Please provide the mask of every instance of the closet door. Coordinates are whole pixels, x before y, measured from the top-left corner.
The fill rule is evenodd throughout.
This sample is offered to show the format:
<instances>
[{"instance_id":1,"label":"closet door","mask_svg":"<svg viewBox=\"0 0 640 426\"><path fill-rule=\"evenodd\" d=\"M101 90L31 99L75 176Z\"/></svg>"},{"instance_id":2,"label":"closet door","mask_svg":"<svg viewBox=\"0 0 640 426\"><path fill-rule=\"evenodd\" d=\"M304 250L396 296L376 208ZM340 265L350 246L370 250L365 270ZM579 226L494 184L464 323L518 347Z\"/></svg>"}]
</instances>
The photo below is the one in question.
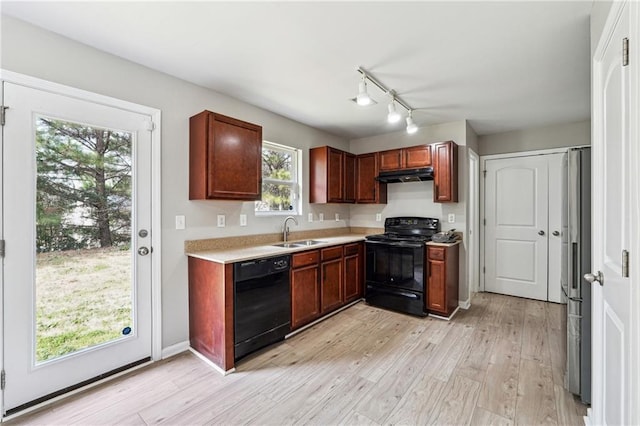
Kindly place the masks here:
<instances>
[{"instance_id":1,"label":"closet door","mask_svg":"<svg viewBox=\"0 0 640 426\"><path fill-rule=\"evenodd\" d=\"M547 156L532 156L490 160L486 160L485 205L485 291L547 301L548 294L548 236L549 166Z\"/></svg>"}]
</instances>

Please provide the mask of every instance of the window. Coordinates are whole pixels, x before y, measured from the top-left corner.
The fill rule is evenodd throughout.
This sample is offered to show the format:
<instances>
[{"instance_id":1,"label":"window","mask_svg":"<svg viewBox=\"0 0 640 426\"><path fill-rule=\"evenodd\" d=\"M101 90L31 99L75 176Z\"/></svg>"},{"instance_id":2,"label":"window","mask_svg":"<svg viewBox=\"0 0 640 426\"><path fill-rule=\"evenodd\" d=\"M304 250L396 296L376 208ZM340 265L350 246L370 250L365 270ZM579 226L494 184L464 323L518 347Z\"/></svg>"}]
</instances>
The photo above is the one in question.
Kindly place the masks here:
<instances>
[{"instance_id":1,"label":"window","mask_svg":"<svg viewBox=\"0 0 640 426\"><path fill-rule=\"evenodd\" d=\"M255 203L255 211L259 214L297 214L299 207L299 150L270 142L263 141L262 148L262 200Z\"/></svg>"}]
</instances>

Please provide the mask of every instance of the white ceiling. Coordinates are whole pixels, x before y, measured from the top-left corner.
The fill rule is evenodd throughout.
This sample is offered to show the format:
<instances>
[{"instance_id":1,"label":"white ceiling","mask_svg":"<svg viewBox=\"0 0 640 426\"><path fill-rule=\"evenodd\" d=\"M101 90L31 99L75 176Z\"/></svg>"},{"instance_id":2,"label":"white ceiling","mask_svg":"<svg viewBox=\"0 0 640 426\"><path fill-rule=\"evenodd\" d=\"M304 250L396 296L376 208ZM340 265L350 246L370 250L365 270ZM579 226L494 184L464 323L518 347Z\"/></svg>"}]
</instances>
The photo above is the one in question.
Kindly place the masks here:
<instances>
[{"instance_id":1,"label":"white ceiling","mask_svg":"<svg viewBox=\"0 0 640 426\"><path fill-rule=\"evenodd\" d=\"M2 1L2 12L127 59L239 99L325 131L352 139L402 130L404 124L388 125L385 120L388 97L370 84L368 90L379 103L373 107L358 107L347 99L355 97L359 76L355 69L361 65L386 86L394 90L415 110L414 118L418 126L467 119L479 135L588 119L589 111L589 16L592 0L587 1L431 2L122 2L56 2Z\"/></svg>"}]
</instances>

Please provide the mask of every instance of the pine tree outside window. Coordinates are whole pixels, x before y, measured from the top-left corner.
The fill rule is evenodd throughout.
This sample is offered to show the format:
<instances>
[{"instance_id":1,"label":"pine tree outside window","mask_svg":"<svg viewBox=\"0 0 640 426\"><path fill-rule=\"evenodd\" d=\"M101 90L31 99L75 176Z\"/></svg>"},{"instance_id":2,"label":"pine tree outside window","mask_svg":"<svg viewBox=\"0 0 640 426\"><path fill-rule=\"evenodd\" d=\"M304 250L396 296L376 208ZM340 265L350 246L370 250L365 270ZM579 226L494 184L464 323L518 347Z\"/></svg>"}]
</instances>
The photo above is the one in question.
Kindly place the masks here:
<instances>
[{"instance_id":1,"label":"pine tree outside window","mask_svg":"<svg viewBox=\"0 0 640 426\"><path fill-rule=\"evenodd\" d=\"M270 142L263 141L262 148L262 200L255 203L255 211L257 215L288 214L298 214L299 208L299 150Z\"/></svg>"}]
</instances>

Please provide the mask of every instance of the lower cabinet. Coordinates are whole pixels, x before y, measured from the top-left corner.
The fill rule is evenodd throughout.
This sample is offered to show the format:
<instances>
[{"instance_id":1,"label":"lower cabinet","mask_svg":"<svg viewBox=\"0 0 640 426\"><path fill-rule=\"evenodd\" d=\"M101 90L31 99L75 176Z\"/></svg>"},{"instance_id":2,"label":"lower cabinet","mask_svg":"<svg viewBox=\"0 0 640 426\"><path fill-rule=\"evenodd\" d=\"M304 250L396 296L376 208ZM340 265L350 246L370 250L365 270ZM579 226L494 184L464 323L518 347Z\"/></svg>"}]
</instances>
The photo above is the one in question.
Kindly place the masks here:
<instances>
[{"instance_id":1,"label":"lower cabinet","mask_svg":"<svg viewBox=\"0 0 640 426\"><path fill-rule=\"evenodd\" d=\"M427 245L427 258L428 270L426 308L428 312L437 315L450 317L458 307L459 267L459 243L455 244L441 245Z\"/></svg>"},{"instance_id":2,"label":"lower cabinet","mask_svg":"<svg viewBox=\"0 0 640 426\"><path fill-rule=\"evenodd\" d=\"M321 256L322 261L321 266L321 295L320 299L321 303L321 314L327 313L341 306L344 301L343 261L343 246L337 246L321 249Z\"/></svg>"},{"instance_id":3,"label":"lower cabinet","mask_svg":"<svg viewBox=\"0 0 640 426\"><path fill-rule=\"evenodd\" d=\"M292 254L291 287L291 323L292 329L296 329L307 324L328 313L362 297L363 293L364 264L363 260L364 246L361 242L329 247L318 250L310 250Z\"/></svg>"},{"instance_id":4,"label":"lower cabinet","mask_svg":"<svg viewBox=\"0 0 640 426\"><path fill-rule=\"evenodd\" d=\"M364 264L363 260L364 252L364 244L361 242L344 245L344 292L345 304L363 297L364 295L363 287L364 277Z\"/></svg>"},{"instance_id":5,"label":"lower cabinet","mask_svg":"<svg viewBox=\"0 0 640 426\"><path fill-rule=\"evenodd\" d=\"M292 265L290 285L291 287L291 326L293 330L314 320L320 316L320 297L319 264L320 254L319 250L312 250L292 255Z\"/></svg>"}]
</instances>

